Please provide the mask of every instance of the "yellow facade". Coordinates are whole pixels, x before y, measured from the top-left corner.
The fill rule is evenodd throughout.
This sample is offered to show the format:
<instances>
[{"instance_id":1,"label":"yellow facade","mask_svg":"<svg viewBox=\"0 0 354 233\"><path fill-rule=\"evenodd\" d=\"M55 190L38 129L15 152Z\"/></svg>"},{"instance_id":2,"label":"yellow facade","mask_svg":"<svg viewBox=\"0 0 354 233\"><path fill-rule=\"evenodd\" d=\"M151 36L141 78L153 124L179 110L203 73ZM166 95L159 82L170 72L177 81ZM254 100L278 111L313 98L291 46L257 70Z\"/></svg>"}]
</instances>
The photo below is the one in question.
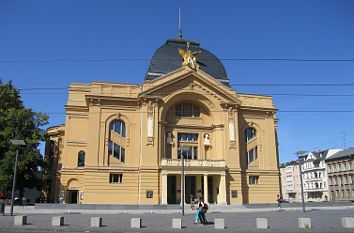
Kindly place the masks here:
<instances>
[{"instance_id":1,"label":"yellow facade","mask_svg":"<svg viewBox=\"0 0 354 233\"><path fill-rule=\"evenodd\" d=\"M182 67L153 80L145 80L142 85L100 82L92 82L88 84L72 84L69 89L68 101L66 107L66 124L49 128L47 132L51 147L47 154L47 158L52 161L48 174L48 201L55 202L93 204L178 204L181 198L181 156L185 156L185 191L187 204L191 196L203 198L206 202L221 204L270 203L275 201L276 194L280 193L275 110L271 97L238 93L200 69L194 69L187 66Z\"/></svg>"}]
</instances>

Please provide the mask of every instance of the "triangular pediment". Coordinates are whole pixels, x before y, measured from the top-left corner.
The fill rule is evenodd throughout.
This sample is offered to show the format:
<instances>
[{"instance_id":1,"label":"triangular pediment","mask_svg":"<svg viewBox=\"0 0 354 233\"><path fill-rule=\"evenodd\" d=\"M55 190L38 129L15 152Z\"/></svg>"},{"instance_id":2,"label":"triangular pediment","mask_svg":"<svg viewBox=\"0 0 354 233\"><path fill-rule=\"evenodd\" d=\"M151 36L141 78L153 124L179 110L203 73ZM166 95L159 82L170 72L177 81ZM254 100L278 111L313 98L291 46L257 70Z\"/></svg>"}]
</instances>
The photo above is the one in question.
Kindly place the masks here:
<instances>
[{"instance_id":1,"label":"triangular pediment","mask_svg":"<svg viewBox=\"0 0 354 233\"><path fill-rule=\"evenodd\" d=\"M221 104L241 105L241 101L237 97L235 91L209 75L201 70L195 70L188 67L183 67L180 69L176 70L157 79L151 81L145 82L143 86L143 90L139 96L142 97L152 97L163 98L166 96L173 95L179 92L195 92L201 94L209 95L214 97L218 99Z\"/></svg>"}]
</instances>

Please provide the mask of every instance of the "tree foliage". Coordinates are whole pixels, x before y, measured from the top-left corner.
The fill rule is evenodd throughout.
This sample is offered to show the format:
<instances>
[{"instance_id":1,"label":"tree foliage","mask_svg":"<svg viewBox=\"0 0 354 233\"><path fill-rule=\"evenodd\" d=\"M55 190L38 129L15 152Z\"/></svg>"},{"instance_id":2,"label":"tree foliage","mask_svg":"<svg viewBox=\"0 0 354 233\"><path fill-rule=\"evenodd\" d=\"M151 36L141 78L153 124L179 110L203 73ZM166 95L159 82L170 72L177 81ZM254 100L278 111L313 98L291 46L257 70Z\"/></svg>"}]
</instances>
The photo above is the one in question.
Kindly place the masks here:
<instances>
[{"instance_id":1,"label":"tree foliage","mask_svg":"<svg viewBox=\"0 0 354 233\"><path fill-rule=\"evenodd\" d=\"M20 96L19 90L12 85L11 81L7 83L3 83L0 79L0 190L9 194L12 187L13 173L16 150L18 148L19 154L16 190L19 190L21 197L25 188L35 188L39 189L41 184L41 178L39 173L43 164L43 161L38 148L39 142L44 140L45 131L41 128L48 123L48 116L44 114L34 112L31 108L25 108ZM9 139L22 139L26 142L27 146L12 146Z\"/></svg>"}]
</instances>

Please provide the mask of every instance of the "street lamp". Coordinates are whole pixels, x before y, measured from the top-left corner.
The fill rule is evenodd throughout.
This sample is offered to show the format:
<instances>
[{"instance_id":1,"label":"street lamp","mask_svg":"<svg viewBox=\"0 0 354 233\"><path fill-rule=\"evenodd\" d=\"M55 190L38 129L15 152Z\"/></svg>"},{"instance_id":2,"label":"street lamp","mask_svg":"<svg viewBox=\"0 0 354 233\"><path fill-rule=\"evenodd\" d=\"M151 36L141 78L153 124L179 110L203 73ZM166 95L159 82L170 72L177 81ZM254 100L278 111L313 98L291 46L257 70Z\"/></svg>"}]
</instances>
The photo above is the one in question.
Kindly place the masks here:
<instances>
[{"instance_id":1,"label":"street lamp","mask_svg":"<svg viewBox=\"0 0 354 233\"><path fill-rule=\"evenodd\" d=\"M184 217L184 206L185 192L184 188L185 184L184 167L184 159L185 153L189 148L185 146L182 146L177 149L182 152L180 152L181 154L181 200L182 214Z\"/></svg>"},{"instance_id":2,"label":"street lamp","mask_svg":"<svg viewBox=\"0 0 354 233\"><path fill-rule=\"evenodd\" d=\"M16 148L16 152L15 163L13 179L12 191L11 202L11 212L10 210L11 216L13 216L13 209L14 201L14 197L16 182L17 169L18 157L18 148ZM11 144L15 146L25 146L26 144L24 140L10 140Z\"/></svg>"},{"instance_id":3,"label":"street lamp","mask_svg":"<svg viewBox=\"0 0 354 233\"><path fill-rule=\"evenodd\" d=\"M303 185L302 169L302 158L304 157L300 157L298 159L299 163L299 167L300 179L301 193L302 205L302 209L304 213L306 211L305 208L304 196Z\"/></svg>"}]
</instances>

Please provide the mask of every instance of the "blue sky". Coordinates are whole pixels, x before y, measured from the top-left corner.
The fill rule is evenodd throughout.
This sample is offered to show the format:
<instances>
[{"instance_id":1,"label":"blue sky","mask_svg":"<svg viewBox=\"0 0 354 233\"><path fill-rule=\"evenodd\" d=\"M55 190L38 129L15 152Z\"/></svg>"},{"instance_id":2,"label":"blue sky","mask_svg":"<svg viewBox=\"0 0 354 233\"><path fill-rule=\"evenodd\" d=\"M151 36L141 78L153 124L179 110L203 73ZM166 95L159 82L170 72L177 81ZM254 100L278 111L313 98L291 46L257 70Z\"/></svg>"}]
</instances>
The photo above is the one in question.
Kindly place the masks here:
<instances>
[{"instance_id":1,"label":"blue sky","mask_svg":"<svg viewBox=\"0 0 354 233\"><path fill-rule=\"evenodd\" d=\"M96 62L18 62L23 60L80 59L121 58L126 59L149 59L157 48L169 38L176 38L178 29L178 10L179 0L124 1L72 0L51 1L37 0L30 1L0 0L0 76L5 82L11 79L18 88L38 88L42 87L65 88L73 82L88 82L96 80L114 82L142 83L148 64L148 60L131 60ZM348 0L297 0L291 1L277 0L223 1L182 0L182 21L184 38L199 41L203 47L222 59L251 59L274 58L318 59L354 59L354 1ZM318 113L300 112L278 112L279 147L281 163L295 158L294 152L301 150L314 150L354 146L354 112L322 112ZM331 62L257 61L223 60L231 84L333 84L354 83L354 61ZM275 105L280 111L347 110L354 111L353 96L285 96L273 95ZM333 87L303 86L232 86L237 92L263 94L343 94L354 95L354 85ZM25 105L37 111L51 113L63 113L68 93L63 89L56 90L23 90L22 95ZM65 123L65 114L50 114L50 126Z\"/></svg>"}]
</instances>

